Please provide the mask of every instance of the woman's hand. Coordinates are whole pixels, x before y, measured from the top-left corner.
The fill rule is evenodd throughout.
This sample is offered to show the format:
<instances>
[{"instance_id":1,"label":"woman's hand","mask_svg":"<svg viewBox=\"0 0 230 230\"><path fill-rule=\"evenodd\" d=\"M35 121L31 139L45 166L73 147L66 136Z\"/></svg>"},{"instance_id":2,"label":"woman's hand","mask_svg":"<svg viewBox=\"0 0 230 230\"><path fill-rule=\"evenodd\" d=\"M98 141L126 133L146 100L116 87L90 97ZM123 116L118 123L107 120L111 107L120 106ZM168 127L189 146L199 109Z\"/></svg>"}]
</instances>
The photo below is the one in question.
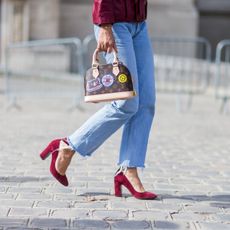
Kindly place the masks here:
<instances>
[{"instance_id":1,"label":"woman's hand","mask_svg":"<svg viewBox=\"0 0 230 230\"><path fill-rule=\"evenodd\" d=\"M117 48L115 42L112 30L112 25L108 24L104 25L101 25L100 28L99 32L98 41L97 49L100 51L104 51L110 53L114 50L117 52Z\"/></svg>"}]
</instances>

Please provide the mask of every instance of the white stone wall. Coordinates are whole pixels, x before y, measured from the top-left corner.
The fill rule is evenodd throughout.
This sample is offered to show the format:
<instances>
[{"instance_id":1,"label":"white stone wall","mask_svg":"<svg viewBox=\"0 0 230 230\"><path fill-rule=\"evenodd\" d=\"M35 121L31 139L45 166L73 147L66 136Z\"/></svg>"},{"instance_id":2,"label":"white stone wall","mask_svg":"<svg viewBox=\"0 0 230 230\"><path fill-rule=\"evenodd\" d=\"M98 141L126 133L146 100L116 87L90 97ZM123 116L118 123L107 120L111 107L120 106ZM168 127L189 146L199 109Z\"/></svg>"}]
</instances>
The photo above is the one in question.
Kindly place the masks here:
<instances>
[{"instance_id":1,"label":"white stone wall","mask_svg":"<svg viewBox=\"0 0 230 230\"><path fill-rule=\"evenodd\" d=\"M198 30L198 15L195 7L194 6L193 0L149 0L148 13L148 21L150 34L153 36L174 36L193 37L197 36ZM92 21L91 14L93 1L88 1L85 3L70 3L63 1L60 8L60 36L62 37L77 36L82 38L89 34L93 32Z\"/></svg>"},{"instance_id":2,"label":"white stone wall","mask_svg":"<svg viewBox=\"0 0 230 230\"><path fill-rule=\"evenodd\" d=\"M92 13L93 0L78 1L62 0L22 0L25 1L28 9L27 11L28 17L24 22L28 24L27 33L27 39L32 40L47 39L69 37L79 37L82 39L89 34L93 34ZM198 16L192 0L149 0L148 15L148 20L150 36L168 36L191 37L197 36L198 26ZM9 42L8 33L10 28L6 22L2 27L2 51ZM4 5L2 8L2 13L6 19L10 13L6 11ZM2 0L6 3L12 2L12 0ZM2 60L4 55L3 53L2 53Z\"/></svg>"},{"instance_id":3,"label":"white stone wall","mask_svg":"<svg viewBox=\"0 0 230 230\"><path fill-rule=\"evenodd\" d=\"M60 7L60 37L76 37L76 36L82 39L89 34L93 32L93 26L91 16L92 7L92 3L90 4L85 4L67 3L63 2Z\"/></svg>"},{"instance_id":4,"label":"white stone wall","mask_svg":"<svg viewBox=\"0 0 230 230\"><path fill-rule=\"evenodd\" d=\"M150 0L148 8L148 19L149 29L151 36L161 36L192 37L196 37L198 33L198 14L193 2L193 0Z\"/></svg>"},{"instance_id":5,"label":"white stone wall","mask_svg":"<svg viewBox=\"0 0 230 230\"><path fill-rule=\"evenodd\" d=\"M59 16L60 11L59 6L60 8L59 0L29 0L30 18L30 23L29 21L30 27L29 26L30 36L30 40L44 39L57 38L59 37L59 22L60 14Z\"/></svg>"},{"instance_id":6,"label":"white stone wall","mask_svg":"<svg viewBox=\"0 0 230 230\"><path fill-rule=\"evenodd\" d=\"M2 65L4 63L5 49L8 45L10 43L18 42L24 40L28 40L29 34L28 22L29 14L29 10L28 5L26 0L2 0L1 3L1 21L0 19L1 27L1 39L0 37L1 53L0 60Z\"/></svg>"}]
</instances>

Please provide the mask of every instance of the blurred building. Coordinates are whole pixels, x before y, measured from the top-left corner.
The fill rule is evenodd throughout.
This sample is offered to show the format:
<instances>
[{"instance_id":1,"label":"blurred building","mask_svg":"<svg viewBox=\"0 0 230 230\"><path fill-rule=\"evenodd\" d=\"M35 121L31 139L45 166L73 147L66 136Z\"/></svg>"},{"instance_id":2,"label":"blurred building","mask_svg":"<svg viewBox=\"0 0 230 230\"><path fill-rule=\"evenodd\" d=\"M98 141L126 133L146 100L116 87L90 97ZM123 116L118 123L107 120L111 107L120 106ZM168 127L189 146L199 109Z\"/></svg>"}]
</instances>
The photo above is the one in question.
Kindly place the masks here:
<instances>
[{"instance_id":1,"label":"blurred building","mask_svg":"<svg viewBox=\"0 0 230 230\"><path fill-rule=\"evenodd\" d=\"M4 0L0 0L0 34L1 40L0 44L1 56L1 62L4 62L4 50L8 43L30 40L45 39L71 37L79 37L82 39L87 35L94 32L91 20L91 13L93 0ZM149 0L148 18L149 24L149 29L151 36L173 36L194 37L199 35L204 36L213 42L213 47L218 40L229 37L229 29L226 31L226 27L229 23L230 4L229 0ZM212 7L209 6L209 2L212 2ZM217 28L213 28L215 25Z\"/></svg>"},{"instance_id":2,"label":"blurred building","mask_svg":"<svg viewBox=\"0 0 230 230\"><path fill-rule=\"evenodd\" d=\"M212 45L212 46L214 50L216 46L219 41L225 39L230 39L230 0L197 0L196 3L197 8L199 13L199 36L200 36L208 38ZM213 52L213 56L214 58L214 54Z\"/></svg>"}]
</instances>

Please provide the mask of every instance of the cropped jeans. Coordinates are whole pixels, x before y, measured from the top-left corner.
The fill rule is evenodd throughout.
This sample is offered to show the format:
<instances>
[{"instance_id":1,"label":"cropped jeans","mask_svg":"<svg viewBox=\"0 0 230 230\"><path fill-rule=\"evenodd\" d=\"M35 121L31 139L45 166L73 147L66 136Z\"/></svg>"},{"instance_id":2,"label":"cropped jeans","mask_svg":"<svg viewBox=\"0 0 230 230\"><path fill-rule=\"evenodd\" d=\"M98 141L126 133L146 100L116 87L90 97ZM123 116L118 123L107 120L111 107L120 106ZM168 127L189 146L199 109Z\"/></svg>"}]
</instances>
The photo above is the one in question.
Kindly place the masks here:
<instances>
[{"instance_id":1,"label":"cropped jeans","mask_svg":"<svg viewBox=\"0 0 230 230\"><path fill-rule=\"evenodd\" d=\"M155 111L155 86L154 75L153 54L150 40L148 34L146 22L136 23L128 23L122 22L113 24L112 28L118 52L118 57L121 62L128 67L133 78L134 87L137 95L131 99L125 100L118 100L108 103L93 115L72 134L67 139L70 146L78 153L83 156L91 156L94 151L109 137L123 125L123 128L118 165L122 167L136 167L145 168L145 160L149 136ZM107 63L113 63L113 54L108 52L105 56ZM94 28L96 37L98 40L99 27L95 25Z\"/></svg>"}]
</instances>

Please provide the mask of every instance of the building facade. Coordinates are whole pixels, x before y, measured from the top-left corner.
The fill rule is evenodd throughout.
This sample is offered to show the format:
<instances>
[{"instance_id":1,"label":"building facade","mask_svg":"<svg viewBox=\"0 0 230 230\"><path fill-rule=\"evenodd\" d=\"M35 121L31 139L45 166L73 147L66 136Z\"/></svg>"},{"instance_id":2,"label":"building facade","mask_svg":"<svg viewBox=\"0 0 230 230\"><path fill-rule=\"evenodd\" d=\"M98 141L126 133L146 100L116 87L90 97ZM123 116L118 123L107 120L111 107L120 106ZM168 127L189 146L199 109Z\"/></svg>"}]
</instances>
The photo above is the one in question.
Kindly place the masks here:
<instances>
[{"instance_id":1,"label":"building facade","mask_svg":"<svg viewBox=\"0 0 230 230\"><path fill-rule=\"evenodd\" d=\"M91 20L91 13L93 0L5 0L0 0L0 37L1 63L4 63L4 48L10 43L22 41L44 39L62 38L69 37L78 37L82 39L87 35L93 33L93 26ZM148 18L149 26L149 31L151 36L171 36L194 37L201 35L206 37L213 42L214 47L217 39L228 38L230 32L226 28L229 19L230 5L229 0L149 0ZM219 36L216 35L210 27L212 24L217 26ZM221 20L217 18L216 25L214 22L216 19L215 11L218 11L217 15L225 15ZM223 7L216 8L215 2L222 3ZM207 18L207 12L211 12L211 16ZM213 8L210 9L209 4L211 1ZM224 25L222 29L222 24Z\"/></svg>"}]
</instances>

